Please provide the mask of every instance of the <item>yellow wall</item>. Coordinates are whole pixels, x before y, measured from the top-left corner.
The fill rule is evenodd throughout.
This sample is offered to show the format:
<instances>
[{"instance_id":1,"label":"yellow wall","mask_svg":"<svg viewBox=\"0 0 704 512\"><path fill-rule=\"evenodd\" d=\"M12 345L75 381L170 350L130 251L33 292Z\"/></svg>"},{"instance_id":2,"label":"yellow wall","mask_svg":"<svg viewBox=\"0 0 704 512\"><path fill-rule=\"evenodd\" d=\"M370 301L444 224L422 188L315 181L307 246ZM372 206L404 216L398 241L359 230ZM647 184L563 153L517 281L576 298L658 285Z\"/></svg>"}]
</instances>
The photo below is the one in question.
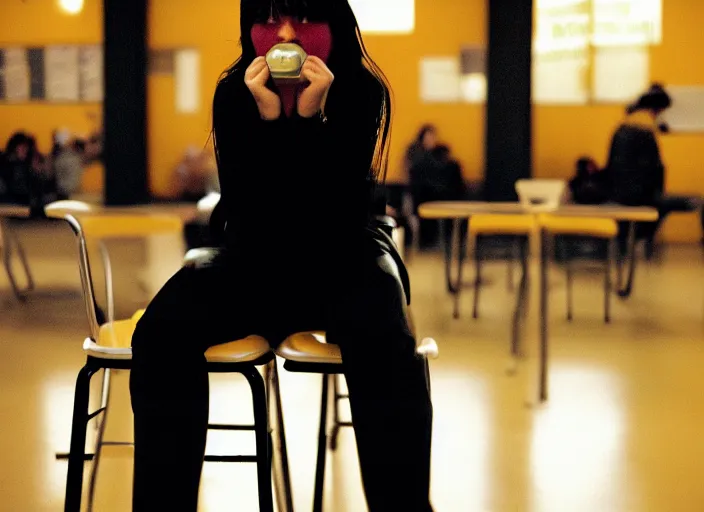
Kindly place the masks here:
<instances>
[{"instance_id":1,"label":"yellow wall","mask_svg":"<svg viewBox=\"0 0 704 512\"><path fill-rule=\"evenodd\" d=\"M86 0L84 11L78 16L69 16L59 11L56 0L33 0L25 2L17 0L1 0L0 5L0 20L3 20L0 30L0 46L5 47L15 45L22 46L60 44L98 44L102 42L102 0ZM51 149L51 132L58 128L67 128L76 134L87 135L99 126L102 110L100 104L61 105L31 103L12 105L0 102L0 144L3 148L11 134L18 130L24 130L35 135L41 151L47 154ZM89 191L100 191L102 187L102 166L96 165L89 169L84 177L84 188ZM89 118L89 114L98 116L97 123Z\"/></svg>"},{"instance_id":2,"label":"yellow wall","mask_svg":"<svg viewBox=\"0 0 704 512\"><path fill-rule=\"evenodd\" d=\"M484 0L417 0L416 33L406 36L366 36L365 41L372 56L386 73L394 90L395 110L389 180L402 180L400 165L404 150L422 123L433 122L439 126L441 137L450 144L462 163L467 177L480 178L483 165L484 108L476 105L423 105L419 99L418 60L423 56L456 54L463 44L483 44L486 40L486 12ZM239 55L238 1L234 0L202 0L196 4L189 0L150 0L150 48L195 47L201 51L202 105L198 114L187 115L175 113L173 78L165 76L150 76L148 81L150 182L153 193L162 197L170 193L172 173L187 145L204 146L209 136L212 94L219 74ZM580 107L537 106L534 111L534 163L536 175L568 177L572 173L576 158L583 154L590 154L603 164L611 133L621 118L622 106L592 105ZM56 0L0 1L0 19L13 21L0 27L0 44L97 43L102 39L101 0L87 0L81 16L71 17L57 11ZM691 0L668 0L664 6L663 44L652 49L652 79L675 85L704 84L704 67L698 65L704 51L704 35L699 22L704 14L704 3ZM0 104L0 144L18 127L36 133L43 150L48 151L52 129L63 126L78 132L86 132L93 128L86 115L87 111L99 113L99 105L64 106L36 105L11 106ZM704 135L672 135L661 138L663 156L668 168L667 185L670 192L704 194L704 180L698 179L700 169L704 169ZM701 235L695 216L677 216L668 221L665 232L669 240L695 240ZM100 188L100 169L92 169L85 182L92 189Z\"/></svg>"},{"instance_id":3,"label":"yellow wall","mask_svg":"<svg viewBox=\"0 0 704 512\"><path fill-rule=\"evenodd\" d=\"M623 116L623 106L592 105L580 107L537 106L534 110L534 168L536 176L551 177L568 177L573 173L575 161L581 154L594 156L600 164L605 164L611 134ZM704 57L704 35L700 21L704 15L704 2L692 0L666 0L663 9L663 43L651 49L651 79L668 85L704 85L704 68L699 64ZM704 181L701 177L704 170L704 134L670 134L660 137L662 157L667 168L666 181L667 192L673 193L704 195ZM672 216L666 223L662 236L669 241L682 242L698 241L702 234L698 217L693 214Z\"/></svg>"},{"instance_id":4,"label":"yellow wall","mask_svg":"<svg viewBox=\"0 0 704 512\"><path fill-rule=\"evenodd\" d=\"M417 28L412 36L365 36L365 43L371 55L387 75L394 93L396 110L394 119L389 179L400 179L400 165L406 145L412 140L421 124L429 121L439 125L442 138L454 148L465 167L467 175L476 178L480 176L483 158L483 108L479 106L461 105L425 106L419 100L418 58L424 55L457 55L462 44L483 44L485 39L485 17L483 0L417 0ZM157 49L178 46L192 46L200 49L202 61L202 92L203 110L197 115L177 115L173 107L173 79L168 77L151 77L149 84L150 153L153 191L159 194L167 193L171 173L188 144L205 144L210 126L210 102L218 76L239 54L238 2L221 0L203 0L196 10L190 0L152 0L150 46Z\"/></svg>"}]
</instances>

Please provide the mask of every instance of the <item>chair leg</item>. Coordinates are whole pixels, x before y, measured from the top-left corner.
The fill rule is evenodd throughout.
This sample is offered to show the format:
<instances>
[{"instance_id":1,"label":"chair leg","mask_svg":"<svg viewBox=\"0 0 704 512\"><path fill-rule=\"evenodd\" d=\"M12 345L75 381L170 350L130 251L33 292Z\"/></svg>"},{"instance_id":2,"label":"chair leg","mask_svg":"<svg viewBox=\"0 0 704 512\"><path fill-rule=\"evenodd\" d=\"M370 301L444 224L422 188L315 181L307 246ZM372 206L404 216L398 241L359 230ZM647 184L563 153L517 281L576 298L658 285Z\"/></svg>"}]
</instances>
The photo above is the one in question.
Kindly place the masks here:
<instances>
[{"instance_id":1,"label":"chair leg","mask_svg":"<svg viewBox=\"0 0 704 512\"><path fill-rule=\"evenodd\" d=\"M566 264L567 298L567 318L570 323L573 319L573 270L572 261L569 253L566 257L565 266Z\"/></svg>"},{"instance_id":2,"label":"chair leg","mask_svg":"<svg viewBox=\"0 0 704 512\"><path fill-rule=\"evenodd\" d=\"M242 371L250 386L252 394L255 428L259 507L261 512L273 512L272 481L271 483L272 469L269 454L269 439L268 418L265 383L257 368L253 366Z\"/></svg>"},{"instance_id":3,"label":"chair leg","mask_svg":"<svg viewBox=\"0 0 704 512\"><path fill-rule=\"evenodd\" d=\"M319 430L315 480L313 507L313 512L323 512L323 502L325 471L327 450L327 424L329 393L329 385L330 375L324 374L322 378L321 406Z\"/></svg>"},{"instance_id":4,"label":"chair leg","mask_svg":"<svg viewBox=\"0 0 704 512\"><path fill-rule=\"evenodd\" d=\"M475 279L473 309L473 318L477 319L479 315L478 309L479 305L480 290L481 284L481 266L482 258L480 246L481 247L479 236L475 238Z\"/></svg>"},{"instance_id":5,"label":"chair leg","mask_svg":"<svg viewBox=\"0 0 704 512\"><path fill-rule=\"evenodd\" d=\"M269 389L269 408L276 412L276 423L274 429L276 444L272 444L272 451L276 452L278 463L280 464L281 480L275 476L274 481L277 499L277 503L279 512L293 512L293 504L291 480L288 461L287 448L283 415L283 409L276 360L274 359L267 368L268 377L267 382ZM273 472L276 473L276 466L273 466Z\"/></svg>"},{"instance_id":6,"label":"chair leg","mask_svg":"<svg viewBox=\"0 0 704 512\"><path fill-rule=\"evenodd\" d=\"M64 512L80 512L82 495L86 437L89 414L88 409L89 405L90 385L91 378L97 370L93 366L86 364L79 373L76 382L72 423L72 427L68 465Z\"/></svg>"},{"instance_id":7,"label":"chair leg","mask_svg":"<svg viewBox=\"0 0 704 512\"><path fill-rule=\"evenodd\" d=\"M111 369L104 369L103 381L101 393L101 400L100 409L103 411L100 419L96 421L96 427L98 431L95 444L93 462L90 473L87 511L92 512L94 503L95 491L100 463L105 430L107 422L110 391L110 387Z\"/></svg>"},{"instance_id":8,"label":"chair leg","mask_svg":"<svg viewBox=\"0 0 704 512\"><path fill-rule=\"evenodd\" d=\"M612 264L614 257L614 253L615 241L609 241L608 246L605 264L605 298L604 296L605 304L605 322L610 324L611 318L611 305L612 283Z\"/></svg>"}]
</instances>

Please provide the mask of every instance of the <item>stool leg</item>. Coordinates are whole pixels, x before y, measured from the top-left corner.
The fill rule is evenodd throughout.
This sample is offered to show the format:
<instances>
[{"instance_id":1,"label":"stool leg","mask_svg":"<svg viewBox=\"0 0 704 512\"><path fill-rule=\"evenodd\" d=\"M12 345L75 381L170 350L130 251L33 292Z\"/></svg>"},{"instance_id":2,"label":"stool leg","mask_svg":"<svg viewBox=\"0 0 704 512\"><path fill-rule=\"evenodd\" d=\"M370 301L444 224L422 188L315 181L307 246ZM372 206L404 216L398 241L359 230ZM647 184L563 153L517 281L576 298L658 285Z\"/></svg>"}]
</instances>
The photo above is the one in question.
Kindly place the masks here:
<instances>
[{"instance_id":1,"label":"stool leg","mask_svg":"<svg viewBox=\"0 0 704 512\"><path fill-rule=\"evenodd\" d=\"M111 370L106 368L104 371L102 388L101 393L101 402L100 407L102 411L101 418L95 423L98 431L95 444L94 455L89 481L88 501L87 510L89 512L93 510L95 491L102 451L105 430L107 421L110 390L110 386Z\"/></svg>"},{"instance_id":2,"label":"stool leg","mask_svg":"<svg viewBox=\"0 0 704 512\"><path fill-rule=\"evenodd\" d=\"M322 512L323 508L323 501L327 443L327 422L329 395L329 385L330 375L324 374L322 380L321 406L317 455L315 481L313 507L313 512Z\"/></svg>"},{"instance_id":3,"label":"stool leg","mask_svg":"<svg viewBox=\"0 0 704 512\"><path fill-rule=\"evenodd\" d=\"M481 263L482 259L481 254L481 246L479 237L477 236L475 239L475 284L474 291L473 314L473 318L476 319L478 318L478 310L479 300L481 281Z\"/></svg>"},{"instance_id":4,"label":"stool leg","mask_svg":"<svg viewBox=\"0 0 704 512\"><path fill-rule=\"evenodd\" d=\"M281 466L281 483L277 477L274 481L277 492L277 497L279 512L293 512L292 488L288 461L287 448L283 415L283 411L278 374L278 369L274 358L269 369L270 384L269 407L272 408L272 400L275 405L274 408L276 414L275 437L279 447L272 446L273 449L277 451L278 456L278 460Z\"/></svg>"},{"instance_id":5,"label":"stool leg","mask_svg":"<svg viewBox=\"0 0 704 512\"><path fill-rule=\"evenodd\" d=\"M339 375L332 375L333 389L333 425L330 442L330 449L334 452L337 448L337 443L341 425L339 410L339 402L343 397L339 392Z\"/></svg>"},{"instance_id":6,"label":"stool leg","mask_svg":"<svg viewBox=\"0 0 704 512\"><path fill-rule=\"evenodd\" d=\"M81 506L85 453L85 446L89 413L88 409L89 405L90 385L91 378L97 370L88 364L82 368L77 377L75 390L71 437L69 453L64 512L80 512Z\"/></svg>"},{"instance_id":7,"label":"stool leg","mask_svg":"<svg viewBox=\"0 0 704 512\"><path fill-rule=\"evenodd\" d=\"M250 386L252 392L255 427L259 504L260 512L273 512L273 503L271 479L272 469L269 454L269 442L268 419L265 383L256 367L253 366L242 371Z\"/></svg>"},{"instance_id":8,"label":"stool leg","mask_svg":"<svg viewBox=\"0 0 704 512\"><path fill-rule=\"evenodd\" d=\"M605 322L610 324L611 318L611 304L612 282L612 262L614 258L614 250L615 242L609 240L605 264Z\"/></svg>"}]
</instances>

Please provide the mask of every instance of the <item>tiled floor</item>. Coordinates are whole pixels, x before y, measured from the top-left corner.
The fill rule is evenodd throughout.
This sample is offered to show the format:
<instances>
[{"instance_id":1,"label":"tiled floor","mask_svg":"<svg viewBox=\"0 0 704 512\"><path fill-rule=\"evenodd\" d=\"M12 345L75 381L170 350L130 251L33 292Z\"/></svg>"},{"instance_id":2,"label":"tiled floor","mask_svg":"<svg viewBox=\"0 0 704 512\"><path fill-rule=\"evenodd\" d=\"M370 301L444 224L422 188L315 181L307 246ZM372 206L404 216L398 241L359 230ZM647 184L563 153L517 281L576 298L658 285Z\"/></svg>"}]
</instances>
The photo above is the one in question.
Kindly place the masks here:
<instances>
[{"instance_id":1,"label":"tiled floor","mask_svg":"<svg viewBox=\"0 0 704 512\"><path fill-rule=\"evenodd\" d=\"M536 410L525 406L528 373L522 367L516 376L506 375L512 298L505 286L505 269L499 263L486 266L489 285L482 296L482 318L471 320L469 291L463 303L461 320L451 320L451 300L444 290L441 261L434 255L422 255L409 262L414 290L414 311L420 334L436 337L442 356L432 366L435 409L432 497L437 512L696 512L704 510L704 399L704 303L702 253L698 247L668 249L662 262L640 267L634 296L626 303L615 298L613 324L603 324L600 277L586 273L579 276L575 288L576 316L571 324L564 319L564 277L557 270L551 276L552 293L550 401ZM74 377L84 361L80 348L87 326L79 289L74 242L67 228L34 228L23 233L38 287L25 304L18 303L10 293L4 273L0 275L0 511L33 512L62 510L66 463L55 459L55 453L68 449ZM318 412L319 378L281 373L297 510L310 510ZM200 501L202 511L256 511L255 472L250 465L206 464ZM327 511L364 512L352 432L343 432L340 447L329 463L326 496ZM96 512L128 511L131 476L131 449L107 449L99 475ZM134 277L144 260L144 244L134 241L110 248L116 260L118 312L126 315L143 303L146 295ZM214 421L247 420L249 398L246 385L236 377L218 376L213 377L211 405ZM130 439L131 419L125 373L116 376L107 437ZM207 451L246 450L250 445L247 435L212 434Z\"/></svg>"}]
</instances>

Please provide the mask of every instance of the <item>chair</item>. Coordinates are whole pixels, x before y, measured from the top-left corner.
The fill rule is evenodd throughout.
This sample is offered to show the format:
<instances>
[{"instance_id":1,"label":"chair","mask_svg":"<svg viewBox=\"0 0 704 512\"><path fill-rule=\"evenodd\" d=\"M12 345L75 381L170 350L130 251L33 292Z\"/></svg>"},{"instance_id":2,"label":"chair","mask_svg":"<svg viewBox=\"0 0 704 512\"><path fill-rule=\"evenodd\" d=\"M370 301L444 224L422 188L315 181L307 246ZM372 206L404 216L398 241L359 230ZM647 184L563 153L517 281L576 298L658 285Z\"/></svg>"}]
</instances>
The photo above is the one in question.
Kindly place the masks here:
<instances>
[{"instance_id":1,"label":"chair","mask_svg":"<svg viewBox=\"0 0 704 512\"><path fill-rule=\"evenodd\" d=\"M112 278L107 251L101 251L105 267L108 295L108 322L99 322L99 311L96 304L88 247L90 243L108 239L144 236L167 233L182 229L181 221L170 216L129 215L90 213L82 215L66 213L66 208L56 207L48 209L47 214L55 218L64 218L71 227L78 240L79 256L79 269L91 334L82 345L87 360L77 377L73 410L72 430L69 454L58 457L68 459L65 511L77 512L81 509L84 461L93 459L94 463L90 475L88 510L92 510L97 471L99 467L102 446L132 444L103 440L109 404L110 370L129 370L131 366L131 339L137 322L144 311L138 311L129 319L115 320L111 284ZM206 352L208 371L212 373L240 373L246 378L252 391L254 419L254 425L208 425L209 430L254 431L256 440L256 455L207 455L204 460L219 462L248 462L257 464L259 501L260 511L273 512L273 502L271 488L271 454L267 398L273 388L273 395L278 398L278 380L273 354L266 339L257 336L251 336L244 339L213 347ZM103 382L99 409L88 412L91 377L103 369ZM85 448L88 421L100 417L94 455L86 455ZM204 255L198 251L186 254L186 265L196 265ZM259 366L265 366L266 382L258 370ZM287 461L282 461L286 469L284 477L288 480Z\"/></svg>"},{"instance_id":2,"label":"chair","mask_svg":"<svg viewBox=\"0 0 704 512\"><path fill-rule=\"evenodd\" d=\"M340 428L353 426L351 422L341 420L339 410L339 402L350 397L340 392L340 376L342 372L342 359L339 346L327 343L324 331L297 333L287 338L275 351L276 355L284 360L284 369L294 373L312 373L322 375L321 407L318 440L313 503L313 512L322 512L326 460L328 438L332 452L336 450ZM419 343L415 351L426 360L426 372L430 383L428 359L436 359L438 355L437 343L431 338L424 338ZM385 226L385 231L394 239L393 230L396 224L391 218L385 217L377 219ZM333 403L333 424L331 433L328 437L328 406L331 399ZM415 334L412 316L409 310L409 319L411 330ZM332 380L332 394L330 387Z\"/></svg>"},{"instance_id":3,"label":"chair","mask_svg":"<svg viewBox=\"0 0 704 512\"><path fill-rule=\"evenodd\" d=\"M509 237L514 239L520 261L523 270L521 280L520 290L525 290L527 275L526 269L527 261L527 246L530 235L534 228L535 224L532 214L477 214L470 217L469 228L470 238L474 245L475 263L475 273L473 311L473 318L477 319L479 315L479 301L482 282L481 267L484 260L480 242L482 238L491 237ZM509 266L509 287L512 287L513 275L513 254Z\"/></svg>"},{"instance_id":4,"label":"chair","mask_svg":"<svg viewBox=\"0 0 704 512\"><path fill-rule=\"evenodd\" d=\"M570 217L546 214L542 214L538 220L544 233L550 240L557 236L571 238L589 238L606 241L608 245L607 255L604 262L604 317L606 324L611 321L611 295L612 287L611 270L618 230L617 222L611 219L588 218L578 217ZM568 254L566 262L567 292L567 317L570 322L573 318L573 281L574 271L571 258Z\"/></svg>"}]
</instances>

